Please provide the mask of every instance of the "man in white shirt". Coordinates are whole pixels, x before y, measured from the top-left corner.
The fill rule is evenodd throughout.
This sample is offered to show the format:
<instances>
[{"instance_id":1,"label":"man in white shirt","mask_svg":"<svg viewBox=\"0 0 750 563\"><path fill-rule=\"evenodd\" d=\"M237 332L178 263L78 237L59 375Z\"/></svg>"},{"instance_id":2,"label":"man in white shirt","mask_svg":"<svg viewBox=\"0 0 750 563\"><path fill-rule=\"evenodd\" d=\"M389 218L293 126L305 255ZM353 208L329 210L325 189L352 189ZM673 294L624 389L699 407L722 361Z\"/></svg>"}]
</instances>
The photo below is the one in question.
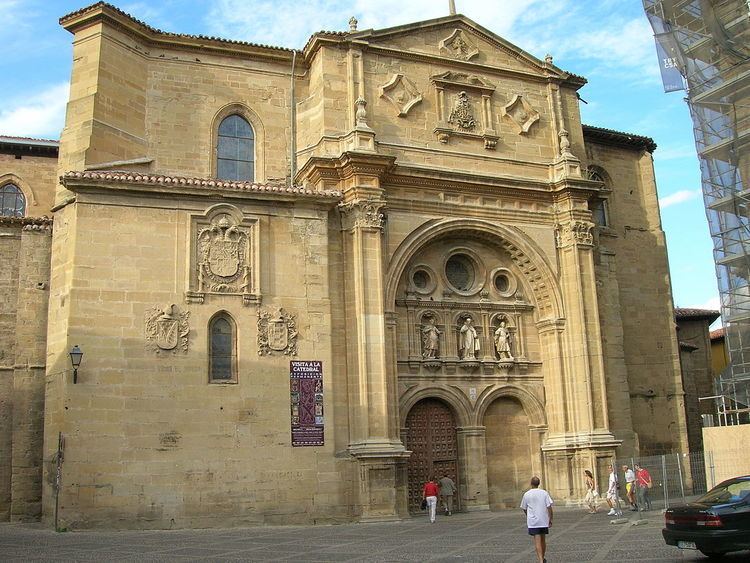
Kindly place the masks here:
<instances>
[{"instance_id":1,"label":"man in white shirt","mask_svg":"<svg viewBox=\"0 0 750 563\"><path fill-rule=\"evenodd\" d=\"M609 516L621 516L622 514L617 505L618 501L618 484L616 472L613 465L609 465L610 472L609 479L609 484L606 497L607 502L610 507Z\"/></svg>"},{"instance_id":2,"label":"man in white shirt","mask_svg":"<svg viewBox=\"0 0 750 563\"><path fill-rule=\"evenodd\" d=\"M530 482L531 488L523 495L520 507L526 515L527 521L528 533L533 537L538 561L540 563L546 563L545 555L546 551L546 537L552 524L553 516L553 501L547 491L539 488L540 480L537 476L533 476Z\"/></svg>"}]
</instances>

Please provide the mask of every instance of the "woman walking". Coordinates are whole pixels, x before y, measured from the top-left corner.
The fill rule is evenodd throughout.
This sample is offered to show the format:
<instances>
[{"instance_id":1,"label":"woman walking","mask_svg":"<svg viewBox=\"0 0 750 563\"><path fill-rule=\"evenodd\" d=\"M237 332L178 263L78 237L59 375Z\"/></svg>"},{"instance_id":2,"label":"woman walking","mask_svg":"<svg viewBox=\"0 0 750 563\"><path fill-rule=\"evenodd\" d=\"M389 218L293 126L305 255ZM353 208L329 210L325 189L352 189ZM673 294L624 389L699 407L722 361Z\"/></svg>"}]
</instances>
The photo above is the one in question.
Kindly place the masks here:
<instances>
[{"instance_id":1,"label":"woman walking","mask_svg":"<svg viewBox=\"0 0 750 563\"><path fill-rule=\"evenodd\" d=\"M425 484L423 490L423 499L426 501L431 523L435 523L436 515L437 498L439 491L439 486L431 475L429 479Z\"/></svg>"},{"instance_id":2,"label":"woman walking","mask_svg":"<svg viewBox=\"0 0 750 563\"><path fill-rule=\"evenodd\" d=\"M596 486L592 472L588 470L584 470L586 490L585 502L589 508L589 513L598 513L598 499L599 495Z\"/></svg>"}]
</instances>

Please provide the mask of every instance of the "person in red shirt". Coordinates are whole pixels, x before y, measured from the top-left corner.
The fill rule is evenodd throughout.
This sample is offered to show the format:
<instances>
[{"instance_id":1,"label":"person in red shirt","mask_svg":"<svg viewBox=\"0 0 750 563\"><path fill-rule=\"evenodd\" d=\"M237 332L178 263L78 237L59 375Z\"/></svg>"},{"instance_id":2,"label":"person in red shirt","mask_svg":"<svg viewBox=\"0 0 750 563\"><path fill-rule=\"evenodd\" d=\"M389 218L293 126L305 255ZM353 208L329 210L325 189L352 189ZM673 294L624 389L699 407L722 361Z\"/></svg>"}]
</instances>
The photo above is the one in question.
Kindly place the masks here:
<instances>
[{"instance_id":1,"label":"person in red shirt","mask_svg":"<svg viewBox=\"0 0 750 563\"><path fill-rule=\"evenodd\" d=\"M646 510L651 510L651 504L649 496L649 491L653 484L652 478L649 472L644 467L643 469L639 463L634 464L636 472L636 484L638 500L637 503L641 511Z\"/></svg>"},{"instance_id":2,"label":"person in red shirt","mask_svg":"<svg viewBox=\"0 0 750 563\"><path fill-rule=\"evenodd\" d=\"M437 498L439 491L439 487L432 476L431 476L424 486L423 491L423 499L427 502L427 506L429 513L431 523L435 523L436 515Z\"/></svg>"}]
</instances>

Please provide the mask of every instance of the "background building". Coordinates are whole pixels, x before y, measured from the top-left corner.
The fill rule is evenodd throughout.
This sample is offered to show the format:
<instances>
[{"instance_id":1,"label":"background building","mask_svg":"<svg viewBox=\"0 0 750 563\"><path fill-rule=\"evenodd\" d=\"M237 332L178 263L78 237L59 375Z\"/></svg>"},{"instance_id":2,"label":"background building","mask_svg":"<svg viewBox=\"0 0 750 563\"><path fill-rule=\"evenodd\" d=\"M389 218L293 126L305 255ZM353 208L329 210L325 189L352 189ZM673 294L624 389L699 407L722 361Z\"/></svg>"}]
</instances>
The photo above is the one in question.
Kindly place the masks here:
<instances>
[{"instance_id":1,"label":"background building","mask_svg":"<svg viewBox=\"0 0 750 563\"><path fill-rule=\"evenodd\" d=\"M586 80L556 67L551 56L541 61L460 14L377 31L316 32L302 51L159 31L102 2L63 17L60 23L74 35L71 91L58 162L58 182L43 183L54 213L46 340L45 386L36 377L33 397L44 404L44 417L27 415L45 430L33 432L28 475L13 467L7 479L26 483L36 513L67 527L170 527L392 519L416 509L422 484L430 474L449 474L459 486L458 505L463 511L514 506L531 473L539 473L557 500L576 502L583 496L582 469L592 469L601 481L614 455L687 451L688 433L664 239L659 214L649 138L581 124L576 93ZM74 382L68 353L75 344L86 354ZM24 445L6 432L3 443L13 452ZM13 412L23 404L10 392Z\"/></svg>"},{"instance_id":2,"label":"background building","mask_svg":"<svg viewBox=\"0 0 750 563\"><path fill-rule=\"evenodd\" d=\"M717 411L732 412L734 422L750 422L750 277L750 218L748 214L748 176L750 172L750 47L750 8L746 0L643 0L644 8L654 30L661 69L666 91L687 89L687 100L693 121L697 152L700 160L704 200L713 243L726 343L731 364L718 380L716 394L724 398L716 401Z\"/></svg>"}]
</instances>

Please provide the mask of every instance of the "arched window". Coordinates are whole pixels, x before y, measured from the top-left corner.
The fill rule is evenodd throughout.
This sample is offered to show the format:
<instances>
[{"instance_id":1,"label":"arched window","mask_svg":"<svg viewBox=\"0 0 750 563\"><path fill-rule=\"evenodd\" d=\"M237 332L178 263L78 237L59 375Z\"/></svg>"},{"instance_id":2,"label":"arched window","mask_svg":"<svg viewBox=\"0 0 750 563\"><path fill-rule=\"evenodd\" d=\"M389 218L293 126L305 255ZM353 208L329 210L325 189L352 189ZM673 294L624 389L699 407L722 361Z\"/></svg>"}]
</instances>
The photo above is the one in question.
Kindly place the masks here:
<instances>
[{"instance_id":1,"label":"arched window","mask_svg":"<svg viewBox=\"0 0 750 563\"><path fill-rule=\"evenodd\" d=\"M227 383L236 382L237 378L236 335L235 324L229 315L225 313L220 313L209 322L209 382Z\"/></svg>"},{"instance_id":2,"label":"arched window","mask_svg":"<svg viewBox=\"0 0 750 563\"><path fill-rule=\"evenodd\" d=\"M594 223L600 227L605 227L609 226L609 213L608 202L606 198L596 197L589 202L589 208L591 212ZM609 186L607 180L606 173L598 167L594 166L590 166L587 170L587 177L591 180L603 183L605 191L609 191Z\"/></svg>"},{"instance_id":3,"label":"arched window","mask_svg":"<svg viewBox=\"0 0 750 563\"><path fill-rule=\"evenodd\" d=\"M218 130L217 157L217 175L218 179L241 181L253 181L255 176L254 147L255 136L253 129L249 122L239 115L233 114L223 119L220 124Z\"/></svg>"},{"instance_id":4,"label":"arched window","mask_svg":"<svg viewBox=\"0 0 750 563\"><path fill-rule=\"evenodd\" d=\"M17 217L22 217L25 215L26 201L22 191L15 185L10 183L0 187L0 216Z\"/></svg>"}]
</instances>

